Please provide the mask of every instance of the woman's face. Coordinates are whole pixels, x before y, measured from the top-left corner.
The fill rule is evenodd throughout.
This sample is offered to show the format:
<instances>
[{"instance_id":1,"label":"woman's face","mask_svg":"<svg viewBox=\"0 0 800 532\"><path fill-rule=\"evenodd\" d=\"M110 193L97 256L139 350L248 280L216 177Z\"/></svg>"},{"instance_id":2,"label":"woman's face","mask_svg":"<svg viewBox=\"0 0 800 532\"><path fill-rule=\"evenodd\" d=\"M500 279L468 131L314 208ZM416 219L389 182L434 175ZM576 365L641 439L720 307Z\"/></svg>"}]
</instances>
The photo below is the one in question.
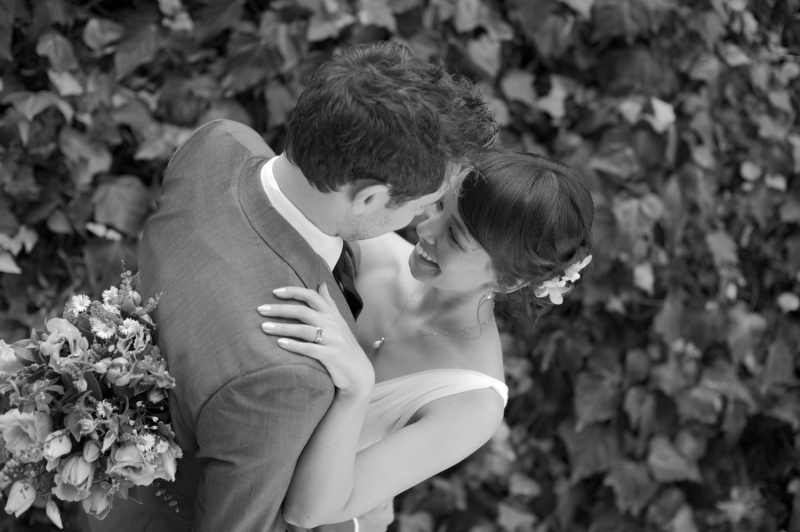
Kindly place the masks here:
<instances>
[{"instance_id":1,"label":"woman's face","mask_svg":"<svg viewBox=\"0 0 800 532\"><path fill-rule=\"evenodd\" d=\"M415 228L420 240L409 257L409 263L412 275L421 282L446 290L459 291L487 291L497 287L489 255L471 238L459 216L457 206L457 195L453 192L448 192L436 203L426 208L424 213L425 219Z\"/></svg>"}]
</instances>

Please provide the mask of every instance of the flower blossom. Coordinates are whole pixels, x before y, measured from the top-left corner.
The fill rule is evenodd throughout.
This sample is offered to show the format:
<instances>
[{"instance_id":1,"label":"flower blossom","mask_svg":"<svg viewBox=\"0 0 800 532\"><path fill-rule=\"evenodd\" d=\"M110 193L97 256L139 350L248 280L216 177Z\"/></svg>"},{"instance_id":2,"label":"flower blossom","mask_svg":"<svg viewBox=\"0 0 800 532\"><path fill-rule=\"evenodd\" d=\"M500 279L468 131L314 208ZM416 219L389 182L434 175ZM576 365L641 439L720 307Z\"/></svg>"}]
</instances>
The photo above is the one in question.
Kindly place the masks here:
<instances>
[{"instance_id":1,"label":"flower blossom","mask_svg":"<svg viewBox=\"0 0 800 532\"><path fill-rule=\"evenodd\" d=\"M52 490L55 495L62 500L67 501L79 501L84 499L89 496L93 480L96 467L96 463L87 461L84 457L82 453L75 453L65 460L59 465L58 472L55 476L55 486Z\"/></svg>"},{"instance_id":2,"label":"flower blossom","mask_svg":"<svg viewBox=\"0 0 800 532\"><path fill-rule=\"evenodd\" d=\"M113 286L102 292L103 302L107 305L113 305L118 297L118 288Z\"/></svg>"},{"instance_id":3,"label":"flower blossom","mask_svg":"<svg viewBox=\"0 0 800 532\"><path fill-rule=\"evenodd\" d=\"M71 304L74 310L79 313L86 311L90 305L91 301L89 297L85 295L76 295L71 298Z\"/></svg>"},{"instance_id":4,"label":"flower blossom","mask_svg":"<svg viewBox=\"0 0 800 532\"><path fill-rule=\"evenodd\" d=\"M137 335L143 332L143 326L139 322L135 320L130 318L125 318L123 322L119 329L120 334L127 337Z\"/></svg>"},{"instance_id":5,"label":"flower blossom","mask_svg":"<svg viewBox=\"0 0 800 532\"><path fill-rule=\"evenodd\" d=\"M90 494L87 498L82 501L83 508L86 513L102 520L107 515L111 508L111 499L107 492L101 487L100 483L96 483L91 487Z\"/></svg>"},{"instance_id":6,"label":"flower blossom","mask_svg":"<svg viewBox=\"0 0 800 532\"><path fill-rule=\"evenodd\" d=\"M547 281L543 282L540 286L535 289L534 294L538 297L548 297L553 304L559 304L563 303L563 294L567 292L570 288L566 286L566 280L562 277L561 279L557 276Z\"/></svg>"},{"instance_id":7,"label":"flower blossom","mask_svg":"<svg viewBox=\"0 0 800 532\"><path fill-rule=\"evenodd\" d=\"M581 261L575 263L570 266L565 270L565 274L561 279L570 281L574 283L581 277L579 272L584 268L590 263L592 259L592 255L589 255Z\"/></svg>"},{"instance_id":8,"label":"flower blossom","mask_svg":"<svg viewBox=\"0 0 800 532\"><path fill-rule=\"evenodd\" d=\"M15 408L0 416L0 428L6 449L14 455L20 462L35 462L43 458L43 445L48 435L53 431L53 420L49 415L41 412L23 412Z\"/></svg>"},{"instance_id":9,"label":"flower blossom","mask_svg":"<svg viewBox=\"0 0 800 532\"><path fill-rule=\"evenodd\" d=\"M116 327L97 319L91 319L92 332L101 339L110 339L116 332Z\"/></svg>"},{"instance_id":10,"label":"flower blossom","mask_svg":"<svg viewBox=\"0 0 800 532\"><path fill-rule=\"evenodd\" d=\"M72 443L67 429L62 429L49 434L45 440L43 448L43 456L45 460L52 461L70 452L72 447Z\"/></svg>"},{"instance_id":11,"label":"flower blossom","mask_svg":"<svg viewBox=\"0 0 800 532\"><path fill-rule=\"evenodd\" d=\"M23 368L24 367L19 361L14 353L13 349L2 340L0 340L0 373L13 373Z\"/></svg>"}]
</instances>

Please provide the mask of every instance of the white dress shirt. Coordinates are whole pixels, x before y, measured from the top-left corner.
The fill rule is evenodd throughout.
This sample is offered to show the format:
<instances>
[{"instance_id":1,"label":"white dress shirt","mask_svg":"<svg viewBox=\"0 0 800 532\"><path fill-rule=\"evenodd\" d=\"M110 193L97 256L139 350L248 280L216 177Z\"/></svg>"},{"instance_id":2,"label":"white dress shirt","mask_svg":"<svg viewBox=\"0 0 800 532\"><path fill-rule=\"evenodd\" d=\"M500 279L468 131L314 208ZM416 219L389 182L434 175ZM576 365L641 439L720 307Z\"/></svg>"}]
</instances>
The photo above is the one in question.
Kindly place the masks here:
<instances>
[{"instance_id":1,"label":"white dress shirt","mask_svg":"<svg viewBox=\"0 0 800 532\"><path fill-rule=\"evenodd\" d=\"M284 194L279 188L272 169L277 157L269 160L261 169L261 182L268 199L277 212L304 238L309 245L325 262L332 271L340 257L343 247L343 240L338 237L325 234L308 219Z\"/></svg>"}]
</instances>

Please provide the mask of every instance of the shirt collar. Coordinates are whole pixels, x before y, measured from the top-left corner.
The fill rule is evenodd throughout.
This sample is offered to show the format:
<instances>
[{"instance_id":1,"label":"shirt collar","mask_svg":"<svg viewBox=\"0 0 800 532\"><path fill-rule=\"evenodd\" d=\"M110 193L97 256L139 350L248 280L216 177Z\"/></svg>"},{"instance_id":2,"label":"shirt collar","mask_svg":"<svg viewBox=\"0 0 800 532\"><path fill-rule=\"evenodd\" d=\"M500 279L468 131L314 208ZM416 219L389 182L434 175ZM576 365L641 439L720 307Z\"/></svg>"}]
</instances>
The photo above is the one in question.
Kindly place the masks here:
<instances>
[{"instance_id":1,"label":"shirt collar","mask_svg":"<svg viewBox=\"0 0 800 532\"><path fill-rule=\"evenodd\" d=\"M325 261L332 271L340 257L343 247L343 240L338 237L325 234L308 219L284 194L279 188L273 172L273 165L278 157L274 157L264 164L261 170L261 180L264 191L273 207L303 238L316 253Z\"/></svg>"}]
</instances>

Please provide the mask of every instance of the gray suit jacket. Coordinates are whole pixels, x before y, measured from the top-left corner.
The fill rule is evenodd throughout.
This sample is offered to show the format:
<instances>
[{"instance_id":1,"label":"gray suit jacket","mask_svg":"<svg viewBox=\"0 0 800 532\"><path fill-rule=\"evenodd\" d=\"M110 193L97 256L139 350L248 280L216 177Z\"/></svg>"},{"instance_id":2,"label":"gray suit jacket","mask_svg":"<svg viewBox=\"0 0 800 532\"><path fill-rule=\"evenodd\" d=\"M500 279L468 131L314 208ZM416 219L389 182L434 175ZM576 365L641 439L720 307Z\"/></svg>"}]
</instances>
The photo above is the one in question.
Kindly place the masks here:
<instances>
[{"instance_id":1,"label":"gray suit jacket","mask_svg":"<svg viewBox=\"0 0 800 532\"><path fill-rule=\"evenodd\" d=\"M332 401L334 388L326 371L314 360L281 350L259 327L264 319L255 311L258 305L276 301L272 289L292 285L315 289L325 281L351 329L355 330L354 319L326 264L270 205L259 178L262 165L275 155L254 130L236 122L216 120L201 127L177 150L167 169L156 213L148 220L140 247L139 273L144 298L162 294L154 317L158 327L157 340L177 384L170 397L170 412L178 443L184 450L184 458L178 461L177 481L139 490L144 504L114 499L114 507L104 521L88 518L93 531L204 532L282 531L287 527L279 512L299 454ZM157 488L165 489L170 502L156 495ZM169 503L176 500L178 512Z\"/></svg>"}]
</instances>

